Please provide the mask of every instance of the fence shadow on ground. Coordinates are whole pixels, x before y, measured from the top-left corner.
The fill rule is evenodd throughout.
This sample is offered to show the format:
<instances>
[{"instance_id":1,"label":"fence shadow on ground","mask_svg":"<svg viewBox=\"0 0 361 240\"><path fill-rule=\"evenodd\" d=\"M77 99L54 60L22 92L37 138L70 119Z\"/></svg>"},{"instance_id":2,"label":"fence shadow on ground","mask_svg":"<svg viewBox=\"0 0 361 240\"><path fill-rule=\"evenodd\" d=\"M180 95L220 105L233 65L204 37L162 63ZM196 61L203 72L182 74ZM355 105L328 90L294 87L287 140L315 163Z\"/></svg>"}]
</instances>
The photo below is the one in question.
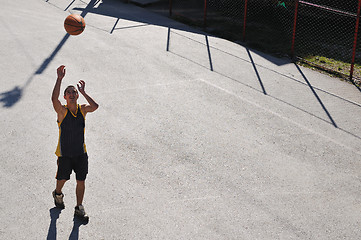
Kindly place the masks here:
<instances>
[{"instance_id":1,"label":"fence shadow on ground","mask_svg":"<svg viewBox=\"0 0 361 240\"><path fill-rule=\"evenodd\" d=\"M317 4L313 4L306 1L301 1L296 5L296 0L272 1L247 1L243 0L229 1L203 1L191 0L187 1L177 0L170 1L162 0L156 3L145 7L151 10L164 15L171 15L174 19L205 30L210 34L239 43L248 47L279 57L295 55L301 59L310 62L320 70L346 80L350 78L353 47L354 42L357 7L356 1L352 4L321 1ZM352 82L357 86L361 81L361 41L358 41L356 46L355 65ZM297 16L295 19L295 10L297 10Z\"/></svg>"}]
</instances>

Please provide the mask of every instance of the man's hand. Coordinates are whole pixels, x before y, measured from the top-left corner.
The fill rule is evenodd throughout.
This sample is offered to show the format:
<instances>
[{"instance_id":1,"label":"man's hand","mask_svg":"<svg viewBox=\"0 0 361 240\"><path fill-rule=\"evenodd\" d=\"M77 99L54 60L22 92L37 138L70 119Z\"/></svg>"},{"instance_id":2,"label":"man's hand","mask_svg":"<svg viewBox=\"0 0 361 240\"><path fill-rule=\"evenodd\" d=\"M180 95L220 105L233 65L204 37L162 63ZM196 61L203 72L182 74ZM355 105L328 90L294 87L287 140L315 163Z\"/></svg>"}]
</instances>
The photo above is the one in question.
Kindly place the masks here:
<instances>
[{"instance_id":1,"label":"man's hand","mask_svg":"<svg viewBox=\"0 0 361 240\"><path fill-rule=\"evenodd\" d=\"M80 80L78 84L77 83L78 90L83 96L85 93L85 81L81 80Z\"/></svg>"},{"instance_id":2,"label":"man's hand","mask_svg":"<svg viewBox=\"0 0 361 240\"><path fill-rule=\"evenodd\" d=\"M66 70L64 65L62 65L58 67L57 70L57 75L59 80L62 80L64 78Z\"/></svg>"},{"instance_id":3,"label":"man's hand","mask_svg":"<svg viewBox=\"0 0 361 240\"><path fill-rule=\"evenodd\" d=\"M90 104L83 104L81 107L83 114L87 114L88 112L92 112L96 110L98 108L98 104L88 95L85 92L85 81L81 80L80 80L78 84L77 83L78 90L85 98L88 102Z\"/></svg>"}]
</instances>

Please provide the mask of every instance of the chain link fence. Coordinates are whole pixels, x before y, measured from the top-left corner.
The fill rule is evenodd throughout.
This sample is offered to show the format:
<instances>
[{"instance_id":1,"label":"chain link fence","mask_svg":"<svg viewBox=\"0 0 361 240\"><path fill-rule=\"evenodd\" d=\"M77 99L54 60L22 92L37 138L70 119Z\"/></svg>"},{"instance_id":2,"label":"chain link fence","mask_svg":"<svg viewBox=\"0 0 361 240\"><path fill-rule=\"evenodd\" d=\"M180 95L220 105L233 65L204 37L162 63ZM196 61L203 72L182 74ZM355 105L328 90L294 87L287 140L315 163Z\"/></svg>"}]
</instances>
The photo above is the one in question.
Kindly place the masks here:
<instances>
[{"instance_id":1,"label":"chain link fence","mask_svg":"<svg viewBox=\"0 0 361 240\"><path fill-rule=\"evenodd\" d=\"M189 25L201 28L213 35L233 41L238 42L255 49L280 57L285 56L290 56L299 61L343 78L350 79L359 85L361 81L361 37L357 39L357 45L355 45L356 28L360 13L359 12L361 0L330 1L326 0L162 0L152 9L162 6L168 9L168 14L173 18Z\"/></svg>"},{"instance_id":2,"label":"chain link fence","mask_svg":"<svg viewBox=\"0 0 361 240\"><path fill-rule=\"evenodd\" d=\"M331 72L337 73L341 76L347 76L350 74L351 62L353 54L353 47L355 30L355 26L357 14L357 1L352 11L350 1L341 1L337 2L310 0L305 1L299 1L294 48L294 54L305 62L312 64ZM359 53L355 63L361 64L361 59ZM360 77L359 69L356 68L354 75Z\"/></svg>"},{"instance_id":3,"label":"chain link fence","mask_svg":"<svg viewBox=\"0 0 361 240\"><path fill-rule=\"evenodd\" d=\"M257 0L249 0L245 2L247 7L245 24L244 29L245 29L243 41L246 45L264 52L273 54L277 56L282 56L291 52L291 42L293 21L291 8L293 7L287 2L274 0L267 1Z\"/></svg>"}]
</instances>

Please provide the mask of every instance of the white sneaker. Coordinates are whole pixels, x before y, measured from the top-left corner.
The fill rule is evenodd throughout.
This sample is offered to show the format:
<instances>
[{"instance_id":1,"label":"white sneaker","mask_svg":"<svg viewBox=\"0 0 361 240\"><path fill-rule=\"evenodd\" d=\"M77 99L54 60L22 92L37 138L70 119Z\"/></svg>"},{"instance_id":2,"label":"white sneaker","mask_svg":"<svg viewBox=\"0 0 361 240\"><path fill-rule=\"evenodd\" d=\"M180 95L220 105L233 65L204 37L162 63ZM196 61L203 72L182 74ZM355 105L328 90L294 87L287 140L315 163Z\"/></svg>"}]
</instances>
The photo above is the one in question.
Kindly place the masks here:
<instances>
[{"instance_id":1,"label":"white sneaker","mask_svg":"<svg viewBox=\"0 0 361 240\"><path fill-rule=\"evenodd\" d=\"M74 216L78 217L83 220L86 221L90 220L89 219L89 217L86 213L83 205L80 205L76 207L75 208Z\"/></svg>"},{"instance_id":2,"label":"white sneaker","mask_svg":"<svg viewBox=\"0 0 361 240\"><path fill-rule=\"evenodd\" d=\"M64 209L65 207L63 199L64 195L62 192L60 195L56 194L56 193L55 189L52 193L54 200L55 206L58 208Z\"/></svg>"}]
</instances>

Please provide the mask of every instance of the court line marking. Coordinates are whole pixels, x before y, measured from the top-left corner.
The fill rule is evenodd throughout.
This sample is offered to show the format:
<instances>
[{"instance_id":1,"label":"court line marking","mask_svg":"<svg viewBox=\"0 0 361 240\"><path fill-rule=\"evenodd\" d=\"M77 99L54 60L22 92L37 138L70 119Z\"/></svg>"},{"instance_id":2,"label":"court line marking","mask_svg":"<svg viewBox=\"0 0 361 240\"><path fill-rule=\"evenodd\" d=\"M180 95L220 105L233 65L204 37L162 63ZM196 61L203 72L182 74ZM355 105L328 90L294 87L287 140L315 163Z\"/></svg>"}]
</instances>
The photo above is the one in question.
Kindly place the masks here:
<instances>
[{"instance_id":1,"label":"court line marking","mask_svg":"<svg viewBox=\"0 0 361 240\"><path fill-rule=\"evenodd\" d=\"M356 151L352 148L333 139L321 133L315 131L292 120L291 119L284 116L271 110L260 105L236 94L228 90L203 79L198 79L199 81L204 83L215 88L243 101L244 101L256 107L274 115L295 125L302 129L303 129L313 134L316 134L323 138L336 144L349 150L354 153L361 156L361 152L360 151Z\"/></svg>"}]
</instances>

